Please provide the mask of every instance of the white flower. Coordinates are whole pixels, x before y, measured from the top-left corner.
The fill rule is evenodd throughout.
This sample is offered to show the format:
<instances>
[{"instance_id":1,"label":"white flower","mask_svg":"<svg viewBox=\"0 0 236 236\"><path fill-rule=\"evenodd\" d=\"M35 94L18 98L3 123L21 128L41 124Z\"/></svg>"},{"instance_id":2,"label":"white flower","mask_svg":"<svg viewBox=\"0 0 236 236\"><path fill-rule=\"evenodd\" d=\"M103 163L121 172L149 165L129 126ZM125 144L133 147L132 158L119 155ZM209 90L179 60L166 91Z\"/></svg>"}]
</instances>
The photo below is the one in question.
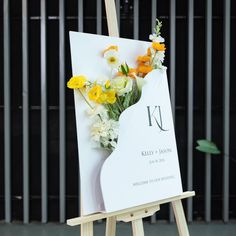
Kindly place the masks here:
<instances>
[{"instance_id":1,"label":"white flower","mask_svg":"<svg viewBox=\"0 0 236 236\"><path fill-rule=\"evenodd\" d=\"M154 49L150 48L151 52L152 64L153 67L157 69L165 68L167 68L162 65L162 64L164 61L165 55L165 51L155 51Z\"/></svg>"},{"instance_id":2,"label":"white flower","mask_svg":"<svg viewBox=\"0 0 236 236\"><path fill-rule=\"evenodd\" d=\"M145 80L142 78L138 76L135 76L136 81L137 85L139 91L142 91L142 87L146 84L146 80Z\"/></svg>"},{"instance_id":3,"label":"white flower","mask_svg":"<svg viewBox=\"0 0 236 236\"><path fill-rule=\"evenodd\" d=\"M112 149L113 150L116 146L117 141L118 137L118 122L114 120L110 119L106 119L108 120L99 120L93 124L91 128L91 132L92 140L99 144L101 146L108 149Z\"/></svg>"},{"instance_id":4,"label":"white flower","mask_svg":"<svg viewBox=\"0 0 236 236\"><path fill-rule=\"evenodd\" d=\"M156 59L162 62L164 62L165 55L165 51L157 51L156 55Z\"/></svg>"},{"instance_id":5,"label":"white flower","mask_svg":"<svg viewBox=\"0 0 236 236\"><path fill-rule=\"evenodd\" d=\"M152 65L155 67L156 64L162 64L164 61L165 56L165 52L163 51L157 51L153 56L152 61Z\"/></svg>"},{"instance_id":6,"label":"white flower","mask_svg":"<svg viewBox=\"0 0 236 236\"><path fill-rule=\"evenodd\" d=\"M113 141L111 141L110 144L113 148L114 150L116 148L117 144L117 142Z\"/></svg>"},{"instance_id":7,"label":"white flower","mask_svg":"<svg viewBox=\"0 0 236 236\"><path fill-rule=\"evenodd\" d=\"M167 67L161 64L159 69L163 72L164 71L168 68Z\"/></svg>"},{"instance_id":8,"label":"white flower","mask_svg":"<svg viewBox=\"0 0 236 236\"><path fill-rule=\"evenodd\" d=\"M132 78L125 76L118 76L114 78L111 81L111 88L115 90L116 91L118 96L121 96L125 94L126 93L130 92L132 90L133 80Z\"/></svg>"},{"instance_id":9,"label":"white flower","mask_svg":"<svg viewBox=\"0 0 236 236\"><path fill-rule=\"evenodd\" d=\"M162 65L162 64L159 60L156 65L155 63L155 67L160 70L163 71L164 71L168 68L166 66Z\"/></svg>"},{"instance_id":10,"label":"white flower","mask_svg":"<svg viewBox=\"0 0 236 236\"><path fill-rule=\"evenodd\" d=\"M118 52L115 50L107 50L109 51L105 52L104 57L107 61L108 65L113 69L117 69L119 67L120 63Z\"/></svg>"},{"instance_id":11,"label":"white flower","mask_svg":"<svg viewBox=\"0 0 236 236\"><path fill-rule=\"evenodd\" d=\"M158 36L154 33L150 35L149 34L149 39L154 42L158 42L161 43L165 42L164 38L160 36Z\"/></svg>"}]
</instances>

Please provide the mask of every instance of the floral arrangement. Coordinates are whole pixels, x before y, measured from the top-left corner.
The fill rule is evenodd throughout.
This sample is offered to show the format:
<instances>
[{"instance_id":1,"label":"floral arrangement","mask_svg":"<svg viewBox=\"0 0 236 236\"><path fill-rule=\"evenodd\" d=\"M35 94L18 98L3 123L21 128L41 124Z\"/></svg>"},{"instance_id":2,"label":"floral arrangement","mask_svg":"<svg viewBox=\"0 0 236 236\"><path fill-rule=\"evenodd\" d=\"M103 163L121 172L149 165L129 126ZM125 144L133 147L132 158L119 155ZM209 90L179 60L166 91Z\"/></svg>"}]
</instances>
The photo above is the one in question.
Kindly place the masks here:
<instances>
[{"instance_id":1,"label":"floral arrangement","mask_svg":"<svg viewBox=\"0 0 236 236\"><path fill-rule=\"evenodd\" d=\"M117 145L119 124L118 121L122 112L134 104L141 98L142 88L145 83L144 77L154 69L165 70L166 67L161 64L164 62L165 52L166 48L160 30L163 24L158 20L153 33L149 37L152 42L145 55L141 55L137 57L137 68L130 68L128 64L120 61L118 45L111 45L103 51L101 56L107 63L108 67L110 67L110 75L105 75L92 82L84 75L73 76L67 83L67 87L73 89L77 89L88 106L88 114L93 121L91 127L91 139L100 147L108 150L113 151Z\"/></svg>"}]
</instances>

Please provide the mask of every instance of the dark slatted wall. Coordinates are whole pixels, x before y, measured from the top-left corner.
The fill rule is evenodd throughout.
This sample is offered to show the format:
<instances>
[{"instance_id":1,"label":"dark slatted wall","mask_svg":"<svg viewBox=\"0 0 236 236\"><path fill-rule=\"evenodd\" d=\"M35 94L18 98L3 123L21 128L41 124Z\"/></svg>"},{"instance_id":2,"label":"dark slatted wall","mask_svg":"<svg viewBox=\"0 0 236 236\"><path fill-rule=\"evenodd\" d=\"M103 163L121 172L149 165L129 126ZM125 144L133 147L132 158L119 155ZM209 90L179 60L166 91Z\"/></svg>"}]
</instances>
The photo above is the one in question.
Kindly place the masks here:
<instances>
[{"instance_id":1,"label":"dark slatted wall","mask_svg":"<svg viewBox=\"0 0 236 236\"><path fill-rule=\"evenodd\" d=\"M79 211L79 181L73 95L66 87L66 82L71 76L70 54L68 36L69 30L80 31L107 35L104 0L56 0L47 1L19 0L1 0L0 6L0 67L0 219L9 222L19 220L24 222L37 221L45 222L52 221L65 222L66 218L77 216ZM117 10L121 37L147 40L155 24L156 17L163 21L162 35L165 37L168 50L165 63L168 67L168 74L184 190L196 190L196 197L185 202L186 215L189 222L199 220L207 221L220 220L227 222L236 218L236 190L234 184L236 165L234 138L236 131L235 119L236 111L236 73L234 69L236 50L235 42L236 38L235 28L236 24L236 2L228 0L116 0ZM196 139L205 138L215 141L222 151L222 155L216 156L205 155L195 150ZM166 204L161 211L150 219L153 224L161 218L173 222L173 213Z\"/></svg>"}]
</instances>

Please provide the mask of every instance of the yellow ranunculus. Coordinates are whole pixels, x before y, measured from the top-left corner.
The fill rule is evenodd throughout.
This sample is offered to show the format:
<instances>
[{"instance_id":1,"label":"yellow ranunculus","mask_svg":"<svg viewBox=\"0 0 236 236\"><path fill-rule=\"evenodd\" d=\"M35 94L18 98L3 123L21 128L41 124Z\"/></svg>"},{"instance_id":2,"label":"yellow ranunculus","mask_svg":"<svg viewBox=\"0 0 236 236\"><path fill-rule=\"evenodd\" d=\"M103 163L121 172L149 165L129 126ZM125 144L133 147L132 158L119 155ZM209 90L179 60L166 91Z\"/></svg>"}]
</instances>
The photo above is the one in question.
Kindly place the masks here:
<instances>
[{"instance_id":1,"label":"yellow ranunculus","mask_svg":"<svg viewBox=\"0 0 236 236\"><path fill-rule=\"evenodd\" d=\"M88 95L89 99L95 102L98 102L98 100L102 93L102 87L100 85L96 85L94 86L89 90Z\"/></svg>"},{"instance_id":2,"label":"yellow ranunculus","mask_svg":"<svg viewBox=\"0 0 236 236\"><path fill-rule=\"evenodd\" d=\"M78 89L82 88L86 85L87 79L85 76L81 75L79 76L73 76L67 83L67 87L71 89Z\"/></svg>"},{"instance_id":3,"label":"yellow ranunculus","mask_svg":"<svg viewBox=\"0 0 236 236\"><path fill-rule=\"evenodd\" d=\"M116 101L116 94L114 90L110 90L106 92L107 97L106 100L107 103L114 104Z\"/></svg>"},{"instance_id":4,"label":"yellow ranunculus","mask_svg":"<svg viewBox=\"0 0 236 236\"><path fill-rule=\"evenodd\" d=\"M105 104L107 103L112 104L116 102L116 96L115 96L116 94L114 90L108 90L110 91L102 92L97 100L97 102L101 104Z\"/></svg>"},{"instance_id":5,"label":"yellow ranunculus","mask_svg":"<svg viewBox=\"0 0 236 236\"><path fill-rule=\"evenodd\" d=\"M107 99L107 94L104 92L102 92L97 100L98 103L102 104L106 103Z\"/></svg>"}]
</instances>

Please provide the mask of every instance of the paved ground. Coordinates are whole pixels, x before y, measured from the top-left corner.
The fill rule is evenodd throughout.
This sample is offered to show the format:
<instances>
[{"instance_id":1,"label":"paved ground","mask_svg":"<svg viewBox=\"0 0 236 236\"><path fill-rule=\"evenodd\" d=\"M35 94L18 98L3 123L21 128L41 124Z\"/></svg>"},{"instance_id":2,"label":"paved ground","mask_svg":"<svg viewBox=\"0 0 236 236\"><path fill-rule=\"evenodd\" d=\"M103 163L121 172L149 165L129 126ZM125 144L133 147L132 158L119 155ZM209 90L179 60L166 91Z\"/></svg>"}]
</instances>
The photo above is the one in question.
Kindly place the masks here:
<instances>
[{"instance_id":1,"label":"paved ground","mask_svg":"<svg viewBox=\"0 0 236 236\"><path fill-rule=\"evenodd\" d=\"M37 223L37 224L32 223L28 225L18 224L8 224L0 223L0 236L79 236L79 226L71 227L61 224L41 224ZM202 223L197 224L195 223L189 225L190 235L193 236L236 236L236 224L214 224L216 223L208 224ZM144 223L145 236L178 236L177 230L175 224L164 224L158 223L159 224L154 224ZM131 225L123 223L119 223L117 226L117 236L131 236ZM104 223L100 224L95 224L94 231L94 236L105 236L105 224Z\"/></svg>"}]
</instances>

